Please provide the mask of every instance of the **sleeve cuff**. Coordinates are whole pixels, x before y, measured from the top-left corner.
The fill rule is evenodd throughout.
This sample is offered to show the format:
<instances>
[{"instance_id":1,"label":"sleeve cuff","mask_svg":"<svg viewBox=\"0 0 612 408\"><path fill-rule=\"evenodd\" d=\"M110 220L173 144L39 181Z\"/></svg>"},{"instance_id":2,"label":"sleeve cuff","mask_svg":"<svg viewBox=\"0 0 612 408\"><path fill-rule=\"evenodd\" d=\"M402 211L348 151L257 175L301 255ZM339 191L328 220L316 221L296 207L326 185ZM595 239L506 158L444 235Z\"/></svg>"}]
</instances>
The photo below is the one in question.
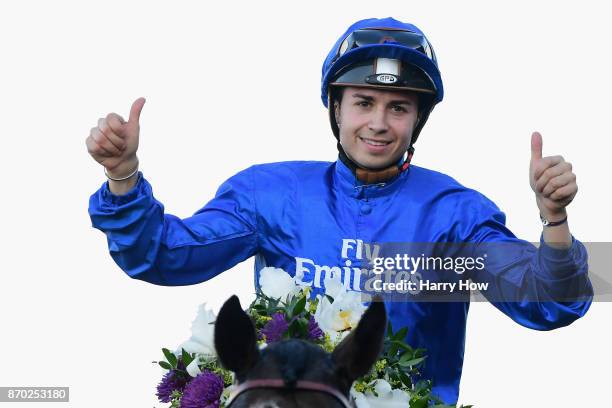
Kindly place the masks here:
<instances>
[{"instance_id":1,"label":"sleeve cuff","mask_svg":"<svg viewBox=\"0 0 612 408\"><path fill-rule=\"evenodd\" d=\"M136 184L127 192L121 195L117 195L111 192L109 188L109 182L107 181L102 185L101 190L101 195L103 200L109 204L119 206L131 202L144 193L144 188L146 183L142 174L142 172L138 172L138 178Z\"/></svg>"},{"instance_id":2,"label":"sleeve cuff","mask_svg":"<svg viewBox=\"0 0 612 408\"><path fill-rule=\"evenodd\" d=\"M540 235L539 260L540 270L550 279L556 280L559 279L566 279L580 272L582 264L586 264L586 251L581 250L584 246L571 235L572 242L570 247L564 249L554 248L550 246L544 241L543 234Z\"/></svg>"},{"instance_id":3,"label":"sleeve cuff","mask_svg":"<svg viewBox=\"0 0 612 408\"><path fill-rule=\"evenodd\" d=\"M143 217L147 217L147 212L151 211L152 205L156 204L152 194L152 188L143 176L139 173L139 178L135 186L124 195L116 195L111 193L106 182L90 197L88 211L92 222L92 226L105 232L113 231L130 226ZM162 212L164 207L158 202Z\"/></svg>"},{"instance_id":4,"label":"sleeve cuff","mask_svg":"<svg viewBox=\"0 0 612 408\"><path fill-rule=\"evenodd\" d=\"M576 247L576 241L573 235L571 235L571 245L567 248L555 248L547 244L545 241L542 233L540 237L540 250L542 254L546 259L555 260L559 260L566 259L572 256L573 249Z\"/></svg>"}]
</instances>

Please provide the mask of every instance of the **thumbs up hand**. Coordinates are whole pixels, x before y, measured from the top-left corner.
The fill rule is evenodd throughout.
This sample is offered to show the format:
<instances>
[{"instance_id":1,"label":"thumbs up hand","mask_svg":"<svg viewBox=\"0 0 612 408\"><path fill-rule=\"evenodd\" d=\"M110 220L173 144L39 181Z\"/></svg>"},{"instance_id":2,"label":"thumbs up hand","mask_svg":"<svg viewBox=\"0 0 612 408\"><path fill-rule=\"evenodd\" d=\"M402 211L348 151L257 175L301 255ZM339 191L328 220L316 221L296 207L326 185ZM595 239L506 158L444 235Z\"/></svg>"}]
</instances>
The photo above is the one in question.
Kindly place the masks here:
<instances>
[{"instance_id":1,"label":"thumbs up hand","mask_svg":"<svg viewBox=\"0 0 612 408\"><path fill-rule=\"evenodd\" d=\"M542 136L537 132L533 132L531 139L531 155L529 176L531 188L536 193L536 201L542 215L550 221L557 221L563 219L566 215L565 208L574 198L578 190L576 182L576 176L572 171L572 165L564 160L563 156L554 156L542 157Z\"/></svg>"},{"instance_id":2,"label":"thumbs up hand","mask_svg":"<svg viewBox=\"0 0 612 408\"><path fill-rule=\"evenodd\" d=\"M128 175L135 170L138 164L138 160L136 154L138 148L140 127L139 122L140 115L145 102L145 98L138 98L132 105L130 112L129 118L127 122L119 115L115 113L110 113L104 118L100 118L96 127L91 128L89 135L86 140L87 149L89 153L96 161L104 166L110 176L120 178Z\"/></svg>"}]
</instances>

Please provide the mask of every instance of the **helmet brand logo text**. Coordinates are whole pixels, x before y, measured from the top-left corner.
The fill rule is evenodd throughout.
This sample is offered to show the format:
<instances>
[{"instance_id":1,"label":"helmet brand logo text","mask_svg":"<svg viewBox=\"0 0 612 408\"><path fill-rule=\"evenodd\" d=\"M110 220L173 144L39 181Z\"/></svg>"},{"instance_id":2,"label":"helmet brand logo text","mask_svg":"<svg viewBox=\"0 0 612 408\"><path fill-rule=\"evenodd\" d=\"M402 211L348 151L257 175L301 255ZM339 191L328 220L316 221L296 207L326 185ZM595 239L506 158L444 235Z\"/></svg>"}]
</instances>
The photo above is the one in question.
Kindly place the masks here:
<instances>
[{"instance_id":1,"label":"helmet brand logo text","mask_svg":"<svg viewBox=\"0 0 612 408\"><path fill-rule=\"evenodd\" d=\"M397 82L397 77L393 75L389 74L379 74L378 76L377 74L376 80L379 82L387 84L391 84Z\"/></svg>"}]
</instances>

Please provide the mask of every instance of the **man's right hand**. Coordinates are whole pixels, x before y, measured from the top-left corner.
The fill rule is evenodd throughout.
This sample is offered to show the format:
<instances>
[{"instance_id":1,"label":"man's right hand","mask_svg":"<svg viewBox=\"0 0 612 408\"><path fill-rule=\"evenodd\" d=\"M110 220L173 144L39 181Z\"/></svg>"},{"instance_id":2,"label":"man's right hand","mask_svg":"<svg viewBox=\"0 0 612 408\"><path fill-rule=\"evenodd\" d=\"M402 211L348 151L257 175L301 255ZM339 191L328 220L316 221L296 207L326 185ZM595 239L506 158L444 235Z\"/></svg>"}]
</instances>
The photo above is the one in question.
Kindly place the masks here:
<instances>
[{"instance_id":1,"label":"man's right hand","mask_svg":"<svg viewBox=\"0 0 612 408\"><path fill-rule=\"evenodd\" d=\"M139 122L140 115L145 102L145 98L138 98L131 106L129 118L127 122L119 115L115 113L110 113L104 118L100 118L96 127L91 128L89 135L86 140L86 144L89 154L99 163L105 167L108 175L113 178L123 178L129 175L135 170L138 165L138 160L136 153L138 148L140 127Z\"/></svg>"}]
</instances>

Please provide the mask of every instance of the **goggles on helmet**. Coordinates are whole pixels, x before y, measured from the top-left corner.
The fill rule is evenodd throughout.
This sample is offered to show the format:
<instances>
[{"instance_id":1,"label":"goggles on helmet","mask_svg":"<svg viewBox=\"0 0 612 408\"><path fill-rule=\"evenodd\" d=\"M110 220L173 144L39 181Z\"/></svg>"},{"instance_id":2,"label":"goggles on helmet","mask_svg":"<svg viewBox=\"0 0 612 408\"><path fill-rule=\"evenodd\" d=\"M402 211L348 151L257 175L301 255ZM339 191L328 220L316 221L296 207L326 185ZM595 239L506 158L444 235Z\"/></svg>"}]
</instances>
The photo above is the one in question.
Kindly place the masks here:
<instances>
[{"instance_id":1,"label":"goggles on helmet","mask_svg":"<svg viewBox=\"0 0 612 408\"><path fill-rule=\"evenodd\" d=\"M430 59L435 61L435 54L431 45L423 35L413 32L395 29L383 29L369 28L354 31L348 36L344 40L340 46L334 60L336 60L349 51L366 45L383 44L395 44L411 48L424 54Z\"/></svg>"}]
</instances>

